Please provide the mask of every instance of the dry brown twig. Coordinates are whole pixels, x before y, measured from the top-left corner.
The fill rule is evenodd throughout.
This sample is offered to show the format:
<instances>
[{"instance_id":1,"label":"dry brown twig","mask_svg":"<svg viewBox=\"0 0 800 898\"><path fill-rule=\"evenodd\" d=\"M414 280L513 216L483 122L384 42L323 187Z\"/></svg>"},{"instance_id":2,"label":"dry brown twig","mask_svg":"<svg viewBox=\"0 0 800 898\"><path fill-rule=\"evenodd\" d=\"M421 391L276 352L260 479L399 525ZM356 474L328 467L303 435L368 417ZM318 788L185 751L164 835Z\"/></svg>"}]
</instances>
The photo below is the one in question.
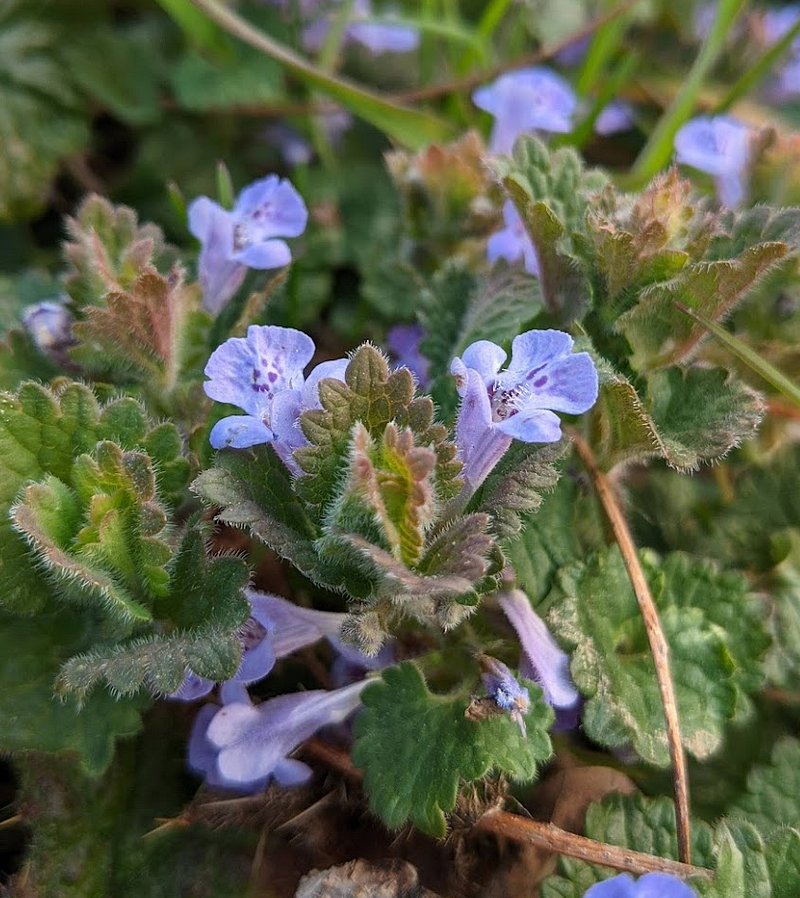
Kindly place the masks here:
<instances>
[{"instance_id":1,"label":"dry brown twig","mask_svg":"<svg viewBox=\"0 0 800 898\"><path fill-rule=\"evenodd\" d=\"M669 661L669 648L658 615L654 600L642 568L628 525L609 479L599 467L590 446L578 432L571 428L570 433L577 452L588 472L608 518L640 608L653 657L666 724L666 730L673 773L677 836L679 857L685 864L691 864L691 852L688 781L686 759L681 739L679 717Z\"/></svg>"},{"instance_id":2,"label":"dry brown twig","mask_svg":"<svg viewBox=\"0 0 800 898\"><path fill-rule=\"evenodd\" d=\"M663 872L683 878L694 876L709 878L713 875L711 870L619 847L574 834L551 824L528 819L516 814L496 810L486 813L476 824L476 828L519 843L533 845L570 857L638 875L653 872ZM315 737L304 744L303 752L315 760L336 771L346 778L356 783L361 783L363 776L361 771L353 765L348 753Z\"/></svg>"}]
</instances>

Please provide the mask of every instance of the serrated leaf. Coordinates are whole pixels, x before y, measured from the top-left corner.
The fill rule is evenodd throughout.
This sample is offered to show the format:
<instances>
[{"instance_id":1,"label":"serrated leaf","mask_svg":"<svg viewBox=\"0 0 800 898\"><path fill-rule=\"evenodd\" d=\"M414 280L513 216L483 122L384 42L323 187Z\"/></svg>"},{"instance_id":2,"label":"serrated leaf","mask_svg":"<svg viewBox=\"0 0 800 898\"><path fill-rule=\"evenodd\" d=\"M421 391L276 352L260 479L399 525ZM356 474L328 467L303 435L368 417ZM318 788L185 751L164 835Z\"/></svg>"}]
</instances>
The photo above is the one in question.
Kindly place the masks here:
<instances>
[{"instance_id":1,"label":"serrated leaf","mask_svg":"<svg viewBox=\"0 0 800 898\"><path fill-rule=\"evenodd\" d=\"M552 490L558 481L560 473L553 464L562 458L569 447L569 440L563 439L555 444L535 445L515 441L487 478L481 492L477 509L492 516L492 531L500 538L507 538L521 532L523 516L536 511L542 503L543 493Z\"/></svg>"},{"instance_id":2,"label":"serrated leaf","mask_svg":"<svg viewBox=\"0 0 800 898\"><path fill-rule=\"evenodd\" d=\"M537 766L548 758L552 750L547 732L552 720L552 711L542 700L540 687L529 684L533 706L526 717L527 740L509 717L501 716L479 722L465 718L468 699L432 695L417 667L407 662L383 672L381 680L367 687L362 695L365 708L355 723L356 741L353 752L354 762L365 769L365 786L372 809L389 828L396 829L409 820L426 833L440 837L446 833L446 813L455 806L460 780L471 781L485 776L493 767L518 779L531 780L536 774Z\"/></svg>"},{"instance_id":3,"label":"serrated leaf","mask_svg":"<svg viewBox=\"0 0 800 898\"><path fill-rule=\"evenodd\" d=\"M782 739L774 748L770 764L754 768L748 777L746 793L735 800L730 811L731 817L746 820L758 829L762 835L768 836L781 826L800 828L800 805L797 800L800 789L800 742L794 739Z\"/></svg>"},{"instance_id":4,"label":"serrated leaf","mask_svg":"<svg viewBox=\"0 0 800 898\"><path fill-rule=\"evenodd\" d=\"M654 665L641 616L621 557L616 549L597 555L584 565L570 565L558 574L554 590L547 600L552 606L548 619L554 631L570 651L572 680L588 699L582 721L588 735L605 745L619 746L631 743L643 760L660 767L670 763ZM643 565L654 596L671 653L671 668L681 726L682 741L687 751L699 759L708 758L721 745L726 724L749 709L747 694L760 679L757 664L767 642L752 600L740 578L720 573L707 564L679 554L660 560L653 553L641 553ZM731 602L730 615L705 601L705 591L712 588L719 596L717 604ZM729 633L714 618L722 612L732 629ZM741 614L746 622L739 628L732 621ZM759 634L752 639L748 627L755 627ZM699 594L694 583L705 584Z\"/></svg>"},{"instance_id":5,"label":"serrated leaf","mask_svg":"<svg viewBox=\"0 0 800 898\"><path fill-rule=\"evenodd\" d=\"M0 220L34 215L44 203L61 160L80 151L89 141L90 134L85 110L58 58L60 33L26 4L7 2L0 11Z\"/></svg>"},{"instance_id":6,"label":"serrated leaf","mask_svg":"<svg viewBox=\"0 0 800 898\"><path fill-rule=\"evenodd\" d=\"M626 795L612 794L599 803L591 804L586 814L585 835L595 840L673 860L678 860L674 804L665 797L651 799L640 794ZM561 856L558 861L560 875L549 877L542 886L542 898L581 898L589 887L595 883L616 876L615 870ZM711 868L714 863L713 837L710 826L694 819L691 826L692 856L694 865Z\"/></svg>"},{"instance_id":7,"label":"serrated leaf","mask_svg":"<svg viewBox=\"0 0 800 898\"><path fill-rule=\"evenodd\" d=\"M715 848L717 859L715 874L712 881L698 881L697 886L703 898L772 898L773 894L765 856L763 840L752 826L736 821L724 821L718 826L715 836Z\"/></svg>"},{"instance_id":8,"label":"serrated leaf","mask_svg":"<svg viewBox=\"0 0 800 898\"><path fill-rule=\"evenodd\" d=\"M16 618L0 612L0 653L3 688L0 692L0 749L15 753L19 751L74 752L86 772L97 775L110 763L115 738L133 735L140 727L139 713L146 703L140 699L118 702L103 690L91 696L80 712L75 702L58 700L53 693L53 685L61 662L70 655L85 648L92 636L86 617L67 609L55 612L39 613L34 617Z\"/></svg>"},{"instance_id":9,"label":"serrated leaf","mask_svg":"<svg viewBox=\"0 0 800 898\"><path fill-rule=\"evenodd\" d=\"M776 214L762 206L739 213L730 213L715 223L710 243L699 258L687 264L674 279L649 287L642 292L638 304L618 319L618 329L628 340L633 350L630 363L639 371L668 366L691 356L708 333L702 325L679 310L674 303L679 302L714 322L723 321L736 305L752 294L767 274L795 250L800 239L800 210L784 210Z\"/></svg>"},{"instance_id":10,"label":"serrated leaf","mask_svg":"<svg viewBox=\"0 0 800 898\"><path fill-rule=\"evenodd\" d=\"M132 286L137 277L151 265L162 270L169 270L170 264L167 259L173 252L165 243L161 229L152 224L139 225L135 211L125 206L114 206L104 198L93 193L82 202L74 218L66 218L66 229L70 239L63 245L63 252L68 265L64 286L78 310L90 305L99 305L109 291L124 292Z\"/></svg>"},{"instance_id":11,"label":"serrated leaf","mask_svg":"<svg viewBox=\"0 0 800 898\"><path fill-rule=\"evenodd\" d=\"M772 888L772 898L792 898L800 893L800 832L796 829L782 829L772 834L766 845L766 863Z\"/></svg>"}]
</instances>

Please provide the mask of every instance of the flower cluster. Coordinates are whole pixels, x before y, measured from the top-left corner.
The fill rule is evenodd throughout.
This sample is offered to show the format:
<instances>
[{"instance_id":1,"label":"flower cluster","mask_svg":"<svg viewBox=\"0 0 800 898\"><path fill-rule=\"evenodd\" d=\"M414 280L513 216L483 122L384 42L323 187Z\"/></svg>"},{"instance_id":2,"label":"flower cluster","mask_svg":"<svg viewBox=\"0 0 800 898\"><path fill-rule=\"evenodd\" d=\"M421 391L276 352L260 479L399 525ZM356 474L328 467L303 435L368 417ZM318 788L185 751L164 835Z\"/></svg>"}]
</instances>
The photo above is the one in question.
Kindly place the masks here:
<instances>
[{"instance_id":1,"label":"flower cluster","mask_svg":"<svg viewBox=\"0 0 800 898\"><path fill-rule=\"evenodd\" d=\"M291 252L283 237L297 237L305 230L308 214L302 198L289 181L271 175L253 183L240 192L230 212L206 196L195 199L188 208L189 230L202 244L198 266L204 306L214 314L218 313L241 286L248 268L263 270L283 267L291 262Z\"/></svg>"}]
</instances>

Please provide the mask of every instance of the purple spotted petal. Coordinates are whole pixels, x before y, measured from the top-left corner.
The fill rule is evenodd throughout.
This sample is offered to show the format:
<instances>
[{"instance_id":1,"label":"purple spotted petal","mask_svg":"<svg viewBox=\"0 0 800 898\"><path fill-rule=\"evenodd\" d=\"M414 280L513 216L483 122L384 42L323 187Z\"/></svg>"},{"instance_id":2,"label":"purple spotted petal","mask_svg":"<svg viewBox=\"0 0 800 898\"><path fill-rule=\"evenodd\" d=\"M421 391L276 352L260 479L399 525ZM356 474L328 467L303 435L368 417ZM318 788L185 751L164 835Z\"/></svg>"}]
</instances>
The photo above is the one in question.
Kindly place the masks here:
<instances>
[{"instance_id":1,"label":"purple spotted petal","mask_svg":"<svg viewBox=\"0 0 800 898\"><path fill-rule=\"evenodd\" d=\"M226 781L245 784L258 781L274 774L277 767L304 741L322 727L343 722L360 705L360 695L367 681L362 681L342 689L329 692L318 690L281 696L269 700L256 708L243 704L234 704L223 707L210 722L207 732L208 741L219 752L215 766Z\"/></svg>"},{"instance_id":2,"label":"purple spotted petal","mask_svg":"<svg viewBox=\"0 0 800 898\"><path fill-rule=\"evenodd\" d=\"M210 398L235 405L269 425L269 415L273 398L280 391L299 388L303 382L303 370L314 354L314 344L310 337L296 329L274 326L249 326L246 338L230 338L213 352L205 368L205 375L211 379L204 384L205 391Z\"/></svg>"},{"instance_id":3,"label":"purple spotted petal","mask_svg":"<svg viewBox=\"0 0 800 898\"><path fill-rule=\"evenodd\" d=\"M289 181L274 175L255 182L242 190L238 196L232 214L236 224L236 247L244 243L259 243L275 237L296 237L303 233L307 223L308 213L303 199Z\"/></svg>"},{"instance_id":4,"label":"purple spotted petal","mask_svg":"<svg viewBox=\"0 0 800 898\"><path fill-rule=\"evenodd\" d=\"M526 595L519 590L512 590L501 594L498 602L517 633L522 651L520 666L521 675L542 684L547 702L557 708L572 708L579 702L580 696L571 679L569 671L569 658L560 648L544 623L533 610Z\"/></svg>"},{"instance_id":5,"label":"purple spotted petal","mask_svg":"<svg viewBox=\"0 0 800 898\"><path fill-rule=\"evenodd\" d=\"M621 874L591 886L585 893L584 898L697 898L694 890L681 880L669 874L659 873L650 873L643 876L636 881L628 874Z\"/></svg>"},{"instance_id":6,"label":"purple spotted petal","mask_svg":"<svg viewBox=\"0 0 800 898\"><path fill-rule=\"evenodd\" d=\"M209 435L209 440L213 448L217 449L228 448L247 448L269 442L273 439L273 432L258 418L251 416L229 416L217 422Z\"/></svg>"}]
</instances>

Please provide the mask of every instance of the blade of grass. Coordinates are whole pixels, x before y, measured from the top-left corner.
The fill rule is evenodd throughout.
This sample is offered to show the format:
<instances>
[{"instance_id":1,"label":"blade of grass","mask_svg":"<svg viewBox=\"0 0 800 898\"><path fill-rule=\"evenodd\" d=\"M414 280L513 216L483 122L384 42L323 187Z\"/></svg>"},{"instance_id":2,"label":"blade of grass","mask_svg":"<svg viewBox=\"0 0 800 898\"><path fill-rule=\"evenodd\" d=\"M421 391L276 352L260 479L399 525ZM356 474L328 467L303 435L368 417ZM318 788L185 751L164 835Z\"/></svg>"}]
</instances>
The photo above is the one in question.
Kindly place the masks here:
<instances>
[{"instance_id":1,"label":"blade of grass","mask_svg":"<svg viewBox=\"0 0 800 898\"><path fill-rule=\"evenodd\" d=\"M712 26L689 72L669 108L664 112L632 168L632 175L637 183L644 184L668 163L672 155L674 138L677 131L691 115L704 81L722 51L731 28L748 0L720 0Z\"/></svg>"},{"instance_id":2,"label":"blade of grass","mask_svg":"<svg viewBox=\"0 0 800 898\"><path fill-rule=\"evenodd\" d=\"M617 96L622 86L631 79L641 60L639 53L631 52L624 57L606 80L592 108L587 116L563 142L581 149L592 135L596 119L608 103Z\"/></svg>"},{"instance_id":3,"label":"blade of grass","mask_svg":"<svg viewBox=\"0 0 800 898\"><path fill-rule=\"evenodd\" d=\"M157 0L158 3L186 34L191 43L208 50L219 51L225 49L225 42L224 37L214 23L199 10L192 6L189 0Z\"/></svg>"},{"instance_id":4,"label":"blade of grass","mask_svg":"<svg viewBox=\"0 0 800 898\"><path fill-rule=\"evenodd\" d=\"M340 102L353 113L374 125L399 143L411 149L420 149L430 142L445 140L452 134L449 125L433 116L392 102L353 83L323 71L252 25L216 0L189 0L225 31L273 58L300 79Z\"/></svg>"},{"instance_id":5,"label":"blade of grass","mask_svg":"<svg viewBox=\"0 0 800 898\"><path fill-rule=\"evenodd\" d=\"M592 91L595 85L600 79L608 63L620 48L631 18L632 9L623 14L608 21L595 32L578 74L575 85L576 92L581 96L585 96Z\"/></svg>"},{"instance_id":6,"label":"blade of grass","mask_svg":"<svg viewBox=\"0 0 800 898\"><path fill-rule=\"evenodd\" d=\"M715 113L721 113L729 109L737 100L746 95L766 76L772 71L779 58L783 55L800 33L800 16L797 21L787 32L783 37L766 50L762 56L736 81L715 108Z\"/></svg>"},{"instance_id":7,"label":"blade of grass","mask_svg":"<svg viewBox=\"0 0 800 898\"><path fill-rule=\"evenodd\" d=\"M703 326L721 342L738 358L753 371L776 389L787 399L800 409L800 388L777 368L748 346L721 326L677 301L677 308Z\"/></svg>"}]
</instances>

